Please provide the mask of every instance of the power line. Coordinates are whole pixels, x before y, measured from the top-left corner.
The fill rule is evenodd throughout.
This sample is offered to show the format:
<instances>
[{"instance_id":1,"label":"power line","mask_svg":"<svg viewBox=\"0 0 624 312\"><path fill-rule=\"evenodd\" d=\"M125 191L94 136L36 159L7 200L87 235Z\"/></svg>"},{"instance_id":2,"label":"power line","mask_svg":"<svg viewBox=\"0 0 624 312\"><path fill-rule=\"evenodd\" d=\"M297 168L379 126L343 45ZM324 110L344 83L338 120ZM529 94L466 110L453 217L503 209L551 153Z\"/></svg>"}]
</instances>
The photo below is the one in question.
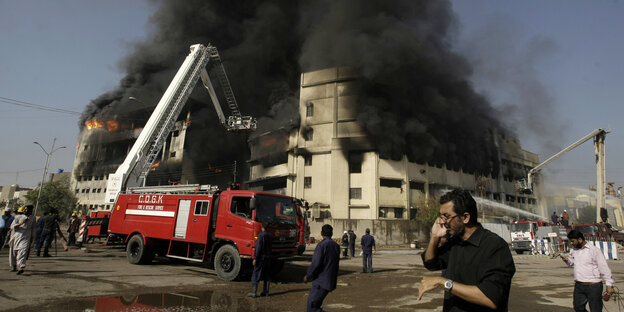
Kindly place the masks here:
<instances>
[{"instance_id":1,"label":"power line","mask_svg":"<svg viewBox=\"0 0 624 312\"><path fill-rule=\"evenodd\" d=\"M27 102L8 98L4 97L0 97L0 102L18 106L41 110L54 112L75 115L81 115L81 113L79 112L63 109L40 105Z\"/></svg>"}]
</instances>

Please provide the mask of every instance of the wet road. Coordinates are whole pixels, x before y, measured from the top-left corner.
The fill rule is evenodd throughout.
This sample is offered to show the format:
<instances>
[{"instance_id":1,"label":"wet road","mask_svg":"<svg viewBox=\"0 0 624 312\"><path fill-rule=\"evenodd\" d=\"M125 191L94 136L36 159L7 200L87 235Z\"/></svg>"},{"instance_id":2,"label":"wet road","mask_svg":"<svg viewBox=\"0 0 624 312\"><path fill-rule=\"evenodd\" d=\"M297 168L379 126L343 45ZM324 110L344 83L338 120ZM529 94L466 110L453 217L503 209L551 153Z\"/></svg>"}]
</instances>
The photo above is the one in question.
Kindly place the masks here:
<instances>
[{"instance_id":1,"label":"wet road","mask_svg":"<svg viewBox=\"0 0 624 312\"><path fill-rule=\"evenodd\" d=\"M301 280L309 263L311 252L285 266L272 285L270 297L253 299L245 297L251 286L248 281L223 282L211 271L199 264L173 263L167 259L159 259L151 265L139 266L129 264L126 260L124 250L120 248L93 246L88 254L63 252L59 251L56 257L48 258L32 257L24 275L18 276L6 270L0 277L0 309L4 311L232 311L304 311L310 284L303 284ZM423 274L434 275L439 273L425 271L419 256L405 252L385 250L374 256L375 274L361 274L361 258L344 259L341 264L338 288L325 299L324 309L331 311L441 311L442 290L426 294L422 301L418 301L418 284ZM517 272L513 281L509 311L570 311L572 306L572 271L559 260L541 256L515 256ZM624 279L624 263L620 261L608 261L617 284ZM614 301L609 301L606 306L609 311L618 311ZM7 261L7 250L1 250L0 257Z\"/></svg>"}]
</instances>

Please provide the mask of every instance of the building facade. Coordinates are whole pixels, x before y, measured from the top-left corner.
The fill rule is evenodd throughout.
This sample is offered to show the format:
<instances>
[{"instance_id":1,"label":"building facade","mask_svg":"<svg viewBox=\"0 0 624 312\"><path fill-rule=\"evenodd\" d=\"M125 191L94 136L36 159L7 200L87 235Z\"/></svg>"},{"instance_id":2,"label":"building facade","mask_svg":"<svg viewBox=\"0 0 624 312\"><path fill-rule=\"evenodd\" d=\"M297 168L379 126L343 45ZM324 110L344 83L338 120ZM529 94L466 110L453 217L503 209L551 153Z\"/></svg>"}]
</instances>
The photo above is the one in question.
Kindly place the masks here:
<instances>
[{"instance_id":1,"label":"building facade","mask_svg":"<svg viewBox=\"0 0 624 312\"><path fill-rule=\"evenodd\" d=\"M418 238L421 230L415 221L419 208L426 204L429 198L436 197L453 188L469 189L474 195L524 211L544 215L544 209L538 205L537 194L527 195L516 192L515 181L526 176L527 172L538 164L538 155L522 150L516 139L493 132L501 166L498 176L481 176L462 171L449 169L444 165L435 166L411 162L404 156L401 160L384 159L374 150L356 119L356 99L353 93L358 83L357 76L350 68L338 67L301 74L299 110L302 125L297 129L280 129L259 135L250 140L251 155L249 188L280 193L304 199L309 202L311 207L309 212L313 237L324 223L334 224L338 231L350 229L363 233L364 228L370 228L388 244L405 243Z\"/></svg>"}]
</instances>

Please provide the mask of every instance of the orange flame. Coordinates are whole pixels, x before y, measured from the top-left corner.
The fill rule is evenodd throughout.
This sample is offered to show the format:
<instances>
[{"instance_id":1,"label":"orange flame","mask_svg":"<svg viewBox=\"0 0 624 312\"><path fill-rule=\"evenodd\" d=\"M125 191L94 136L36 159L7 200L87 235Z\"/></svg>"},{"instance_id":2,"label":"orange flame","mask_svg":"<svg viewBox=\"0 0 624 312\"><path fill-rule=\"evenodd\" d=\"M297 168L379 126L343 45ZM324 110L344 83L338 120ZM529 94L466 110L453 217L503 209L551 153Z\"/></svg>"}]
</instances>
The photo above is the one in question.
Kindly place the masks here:
<instances>
[{"instance_id":1,"label":"orange flame","mask_svg":"<svg viewBox=\"0 0 624 312\"><path fill-rule=\"evenodd\" d=\"M106 122L107 128L107 130L110 132L116 132L119 128L119 123L115 120L109 120Z\"/></svg>"},{"instance_id":2,"label":"orange flame","mask_svg":"<svg viewBox=\"0 0 624 312\"><path fill-rule=\"evenodd\" d=\"M151 168L151 171L154 171L159 167L160 163L161 162L157 162L153 164Z\"/></svg>"}]
</instances>

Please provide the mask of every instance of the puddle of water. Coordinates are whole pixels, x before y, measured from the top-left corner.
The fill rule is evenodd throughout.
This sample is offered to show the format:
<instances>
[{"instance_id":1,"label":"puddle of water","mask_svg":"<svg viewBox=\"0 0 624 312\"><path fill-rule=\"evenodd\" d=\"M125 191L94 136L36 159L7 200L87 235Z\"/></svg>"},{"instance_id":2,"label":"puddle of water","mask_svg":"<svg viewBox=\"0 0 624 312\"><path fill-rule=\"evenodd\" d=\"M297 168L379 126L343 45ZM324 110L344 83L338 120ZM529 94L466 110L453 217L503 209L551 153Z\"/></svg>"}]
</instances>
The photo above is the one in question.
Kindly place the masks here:
<instances>
[{"instance_id":1,"label":"puddle of water","mask_svg":"<svg viewBox=\"0 0 624 312\"><path fill-rule=\"evenodd\" d=\"M119 312L134 311L195 311L238 312L269 311L266 306L262 306L257 300L263 300L264 298L253 299L244 297L235 297L225 290L218 290L216 291L169 293L129 294L130 295L75 299L69 299L39 307L32 307L32 310L43 311L75 311L94 312L115 311ZM31 306L27 309L31 310Z\"/></svg>"}]
</instances>

